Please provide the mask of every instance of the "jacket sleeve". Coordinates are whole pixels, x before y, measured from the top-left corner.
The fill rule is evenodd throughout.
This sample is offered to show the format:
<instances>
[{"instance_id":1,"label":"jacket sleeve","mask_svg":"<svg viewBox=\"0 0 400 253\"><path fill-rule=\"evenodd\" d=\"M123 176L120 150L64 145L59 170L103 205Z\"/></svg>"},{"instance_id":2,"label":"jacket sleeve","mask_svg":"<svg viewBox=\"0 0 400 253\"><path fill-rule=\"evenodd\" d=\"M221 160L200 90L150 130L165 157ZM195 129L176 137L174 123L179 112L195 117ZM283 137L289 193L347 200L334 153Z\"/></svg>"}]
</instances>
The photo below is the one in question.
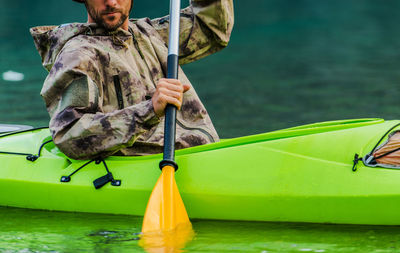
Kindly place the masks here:
<instances>
[{"instance_id":1,"label":"jacket sleeve","mask_svg":"<svg viewBox=\"0 0 400 253\"><path fill-rule=\"evenodd\" d=\"M49 127L55 143L61 151L71 158L76 159L90 159L109 156L122 148L132 145L139 136L160 122L154 111L151 100L147 100L120 110L109 112L103 112L100 98L102 91L96 83L99 73L90 58L81 53L60 53L53 68L57 68L50 72L44 84L41 94L44 99L51 118Z\"/></svg>"},{"instance_id":2,"label":"jacket sleeve","mask_svg":"<svg viewBox=\"0 0 400 253\"><path fill-rule=\"evenodd\" d=\"M181 10L180 33L180 41L179 64L185 64L194 61L216 52L222 49L228 45L234 22L233 0L190 0L190 6L182 10ZM168 41L168 36L169 16L164 17L151 20L153 25L162 37L166 44Z\"/></svg>"}]
</instances>

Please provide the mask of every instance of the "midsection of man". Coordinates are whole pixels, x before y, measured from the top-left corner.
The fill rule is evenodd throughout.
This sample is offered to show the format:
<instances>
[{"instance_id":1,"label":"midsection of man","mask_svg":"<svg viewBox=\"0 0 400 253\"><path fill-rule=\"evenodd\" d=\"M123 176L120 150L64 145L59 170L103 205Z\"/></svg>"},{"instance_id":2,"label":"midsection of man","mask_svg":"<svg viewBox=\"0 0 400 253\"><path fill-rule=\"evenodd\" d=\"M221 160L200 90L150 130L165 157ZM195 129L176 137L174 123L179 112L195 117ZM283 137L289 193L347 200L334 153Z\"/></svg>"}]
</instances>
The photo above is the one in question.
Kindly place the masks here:
<instances>
[{"instance_id":1,"label":"midsection of man","mask_svg":"<svg viewBox=\"0 0 400 253\"><path fill-rule=\"evenodd\" d=\"M51 117L50 128L55 144L68 156L75 159L87 159L107 156L112 154L143 155L162 152L164 123L164 117L155 113L153 97L166 74L168 16L152 20L146 18L127 21L127 29L123 29L124 23L114 30L109 30L103 25L96 23L77 23L54 27L38 27L30 29L42 59L43 65L49 72L41 92ZM193 1L189 7L182 10L180 48L180 64L188 63L220 50L227 45L233 24L233 5L232 0ZM177 116L177 132L176 145L178 149L219 141L218 136L207 112L192 86L184 93ZM179 83L191 86L183 71L179 69Z\"/></svg>"}]
</instances>

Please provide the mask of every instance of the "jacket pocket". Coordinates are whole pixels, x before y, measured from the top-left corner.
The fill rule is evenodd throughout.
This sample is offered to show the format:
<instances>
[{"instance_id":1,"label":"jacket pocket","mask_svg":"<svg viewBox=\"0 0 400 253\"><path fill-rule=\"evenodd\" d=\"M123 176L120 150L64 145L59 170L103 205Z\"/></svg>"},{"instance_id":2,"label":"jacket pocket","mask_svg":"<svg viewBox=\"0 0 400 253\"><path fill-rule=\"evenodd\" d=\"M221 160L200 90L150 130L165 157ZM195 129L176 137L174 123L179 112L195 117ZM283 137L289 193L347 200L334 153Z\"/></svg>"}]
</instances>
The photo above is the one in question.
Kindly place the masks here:
<instances>
[{"instance_id":1,"label":"jacket pocket","mask_svg":"<svg viewBox=\"0 0 400 253\"><path fill-rule=\"evenodd\" d=\"M118 103L118 107L119 109L123 109L124 107L124 103L122 94L122 90L119 76L118 75L114 75L113 78L116 94Z\"/></svg>"}]
</instances>

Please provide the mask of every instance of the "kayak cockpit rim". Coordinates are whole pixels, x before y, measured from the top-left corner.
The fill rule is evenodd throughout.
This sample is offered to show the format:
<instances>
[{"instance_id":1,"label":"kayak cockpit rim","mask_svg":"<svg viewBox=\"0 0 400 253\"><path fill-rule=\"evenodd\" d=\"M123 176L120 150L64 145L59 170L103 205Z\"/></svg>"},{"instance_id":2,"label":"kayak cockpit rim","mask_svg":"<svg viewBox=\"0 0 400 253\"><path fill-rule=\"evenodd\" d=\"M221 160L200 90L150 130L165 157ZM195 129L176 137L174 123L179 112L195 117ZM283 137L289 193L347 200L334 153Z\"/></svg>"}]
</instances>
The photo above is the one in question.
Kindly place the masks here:
<instances>
[{"instance_id":1,"label":"kayak cockpit rim","mask_svg":"<svg viewBox=\"0 0 400 253\"><path fill-rule=\"evenodd\" d=\"M377 124L384 123L385 119L375 118L365 118L361 119L354 119L331 121L310 124L264 133L229 139L223 139L219 142L197 146L176 151L176 156L182 156L195 153L211 151L228 147L232 147L239 146L261 142L306 135L315 134L333 131L342 130ZM17 132L7 133L3 135L0 135L0 140L5 137L29 132L34 133L37 131L44 131L40 136L45 136L38 145L38 147L51 138L50 132L47 127L43 127ZM161 154L153 154L155 155L139 156L111 156L106 159L109 160L120 160L124 161L135 160L145 160L157 158L161 156ZM50 153L67 159L71 161L75 161L67 157L61 152L56 150L55 145L53 144L43 147ZM13 152L7 147L7 151Z\"/></svg>"}]
</instances>

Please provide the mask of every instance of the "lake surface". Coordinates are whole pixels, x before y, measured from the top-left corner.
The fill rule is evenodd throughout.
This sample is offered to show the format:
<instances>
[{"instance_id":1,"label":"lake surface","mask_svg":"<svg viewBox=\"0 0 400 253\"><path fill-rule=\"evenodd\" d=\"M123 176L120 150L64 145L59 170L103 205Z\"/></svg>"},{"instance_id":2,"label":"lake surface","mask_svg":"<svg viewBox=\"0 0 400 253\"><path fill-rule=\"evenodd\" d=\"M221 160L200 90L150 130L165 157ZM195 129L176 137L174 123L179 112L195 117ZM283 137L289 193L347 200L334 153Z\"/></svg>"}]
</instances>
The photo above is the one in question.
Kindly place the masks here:
<instances>
[{"instance_id":1,"label":"lake surface","mask_svg":"<svg viewBox=\"0 0 400 253\"><path fill-rule=\"evenodd\" d=\"M321 121L352 118L377 117L388 119L399 119L400 91L400 27L400 0L377 1L373 0L263 0L235 1L236 24L229 47L219 53L183 67L206 106L221 137L225 138L259 133L282 128ZM191 252L400 252L400 227L360 226L241 222L206 221L194 220L193 224L197 237L185 248ZM27 29L33 26L86 21L84 7L71 1L19 0L10 1L0 0L0 75L9 71L24 74L21 81L8 81L0 76L0 124L26 124L34 126L44 126L48 124L48 116L39 92L46 75ZM142 217L138 217L34 211L21 209L0 208L0 252L131 252L142 251L137 242ZM136 1L132 17L156 17L168 14L168 1Z\"/></svg>"},{"instance_id":2,"label":"lake surface","mask_svg":"<svg viewBox=\"0 0 400 253\"><path fill-rule=\"evenodd\" d=\"M188 252L252 252L256 253L279 252L338 252L375 253L400 252L400 227L339 225L286 223L243 222L193 220L193 225L196 235L194 240L188 244L184 250ZM145 252L138 244L138 232L140 232L142 217L71 213L40 211L9 208L0 208L0 252L44 252Z\"/></svg>"}]
</instances>

